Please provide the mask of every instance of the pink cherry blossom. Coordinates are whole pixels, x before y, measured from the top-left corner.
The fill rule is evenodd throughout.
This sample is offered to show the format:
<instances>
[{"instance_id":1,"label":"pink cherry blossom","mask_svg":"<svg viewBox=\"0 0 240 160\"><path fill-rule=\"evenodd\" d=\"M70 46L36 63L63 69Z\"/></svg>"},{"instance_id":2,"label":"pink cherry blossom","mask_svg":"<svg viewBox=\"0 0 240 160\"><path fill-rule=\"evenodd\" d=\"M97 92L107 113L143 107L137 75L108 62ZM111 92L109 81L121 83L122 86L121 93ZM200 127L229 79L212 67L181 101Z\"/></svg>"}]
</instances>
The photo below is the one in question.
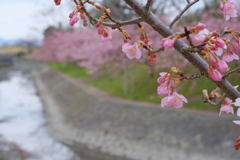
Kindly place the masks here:
<instances>
[{"instance_id":1,"label":"pink cherry blossom","mask_svg":"<svg viewBox=\"0 0 240 160\"><path fill-rule=\"evenodd\" d=\"M217 67L217 60L215 56L212 55L214 54L209 54L209 63L211 66L212 67Z\"/></svg>"},{"instance_id":2,"label":"pink cherry blossom","mask_svg":"<svg viewBox=\"0 0 240 160\"><path fill-rule=\"evenodd\" d=\"M156 61L156 58L154 58L150 57L148 61L148 62L150 65L154 65Z\"/></svg>"},{"instance_id":3,"label":"pink cherry blossom","mask_svg":"<svg viewBox=\"0 0 240 160\"><path fill-rule=\"evenodd\" d=\"M173 87L175 83L174 78L172 78L170 74L166 72L160 72L160 74L159 72L160 76L157 80L158 83L161 84L157 89L157 93L160 94L166 94L170 93L172 85Z\"/></svg>"},{"instance_id":4,"label":"pink cherry blossom","mask_svg":"<svg viewBox=\"0 0 240 160\"><path fill-rule=\"evenodd\" d=\"M233 122L238 125L240 125L240 120L234 120Z\"/></svg>"},{"instance_id":5,"label":"pink cherry blossom","mask_svg":"<svg viewBox=\"0 0 240 160\"><path fill-rule=\"evenodd\" d=\"M240 46L240 37L234 37L237 44Z\"/></svg>"},{"instance_id":6,"label":"pink cherry blossom","mask_svg":"<svg viewBox=\"0 0 240 160\"><path fill-rule=\"evenodd\" d=\"M218 48L216 49L218 50L214 51L217 56L221 56L223 52L223 49L222 48Z\"/></svg>"},{"instance_id":7,"label":"pink cherry blossom","mask_svg":"<svg viewBox=\"0 0 240 160\"><path fill-rule=\"evenodd\" d=\"M239 50L240 46L233 45L233 47L235 52L239 52Z\"/></svg>"},{"instance_id":8,"label":"pink cherry blossom","mask_svg":"<svg viewBox=\"0 0 240 160\"><path fill-rule=\"evenodd\" d=\"M60 5L61 4L61 0L54 0L54 1L56 5Z\"/></svg>"},{"instance_id":9,"label":"pink cherry blossom","mask_svg":"<svg viewBox=\"0 0 240 160\"><path fill-rule=\"evenodd\" d=\"M196 27L196 32L194 33L198 33L200 31L205 29L206 27L206 25L202 23L199 22Z\"/></svg>"},{"instance_id":10,"label":"pink cherry blossom","mask_svg":"<svg viewBox=\"0 0 240 160\"><path fill-rule=\"evenodd\" d=\"M137 43L134 43L134 45L128 44L130 43L125 43L122 47L122 51L127 54L125 55L130 59L137 58L135 59L140 59L142 54L139 48L138 47Z\"/></svg>"},{"instance_id":11,"label":"pink cherry blossom","mask_svg":"<svg viewBox=\"0 0 240 160\"><path fill-rule=\"evenodd\" d=\"M102 43L103 42L104 42L110 39L112 39L112 33L113 31L111 27L103 26L105 25L100 24L98 28L98 34L100 35Z\"/></svg>"},{"instance_id":12,"label":"pink cherry blossom","mask_svg":"<svg viewBox=\"0 0 240 160\"><path fill-rule=\"evenodd\" d=\"M234 111L232 106L230 105L222 105L222 107L220 109L219 117L223 111L224 112L228 114L230 113L234 114Z\"/></svg>"},{"instance_id":13,"label":"pink cherry blossom","mask_svg":"<svg viewBox=\"0 0 240 160\"><path fill-rule=\"evenodd\" d=\"M170 83L173 87L174 83L174 80L169 73L165 72L160 72L159 74L160 76L157 80L158 83L161 84L169 83L170 80L171 82Z\"/></svg>"},{"instance_id":14,"label":"pink cherry blossom","mask_svg":"<svg viewBox=\"0 0 240 160\"><path fill-rule=\"evenodd\" d=\"M72 12L72 14L71 12L69 16L70 20L69 22L70 26L72 26L76 23L78 22L79 18L77 13Z\"/></svg>"},{"instance_id":15,"label":"pink cherry blossom","mask_svg":"<svg viewBox=\"0 0 240 160\"><path fill-rule=\"evenodd\" d=\"M221 108L220 109L219 117L223 111L224 112L228 114L230 113L234 114L234 110L232 106L231 105L233 104L231 99L227 98L226 97L223 101L223 104Z\"/></svg>"},{"instance_id":16,"label":"pink cherry blossom","mask_svg":"<svg viewBox=\"0 0 240 160\"><path fill-rule=\"evenodd\" d=\"M240 108L240 97L236 99L235 102L236 103L232 103L236 106L239 106Z\"/></svg>"},{"instance_id":17,"label":"pink cherry blossom","mask_svg":"<svg viewBox=\"0 0 240 160\"><path fill-rule=\"evenodd\" d=\"M224 72L228 69L228 66L226 62L222 60L218 59L217 62L217 67L219 71Z\"/></svg>"},{"instance_id":18,"label":"pink cherry blossom","mask_svg":"<svg viewBox=\"0 0 240 160\"><path fill-rule=\"evenodd\" d=\"M221 73L220 73L215 69L211 67L210 67L208 71L209 74L211 78L215 81L221 81L222 77Z\"/></svg>"},{"instance_id":19,"label":"pink cherry blossom","mask_svg":"<svg viewBox=\"0 0 240 160\"><path fill-rule=\"evenodd\" d=\"M231 18L229 17L237 17L236 4L236 0L229 0L227 1L225 0L223 4L222 2L220 8L222 12L224 15L225 20L227 21Z\"/></svg>"},{"instance_id":20,"label":"pink cherry blossom","mask_svg":"<svg viewBox=\"0 0 240 160\"><path fill-rule=\"evenodd\" d=\"M157 91L157 92L159 95L162 94L167 94L171 92L171 90L170 85L165 85L167 84L163 85L165 84L158 86Z\"/></svg>"},{"instance_id":21,"label":"pink cherry blossom","mask_svg":"<svg viewBox=\"0 0 240 160\"><path fill-rule=\"evenodd\" d=\"M162 46L167 49L172 49L176 40L175 38L173 39L168 37L166 38L165 38L161 41L160 46Z\"/></svg>"},{"instance_id":22,"label":"pink cherry blossom","mask_svg":"<svg viewBox=\"0 0 240 160\"><path fill-rule=\"evenodd\" d=\"M181 95L176 92L171 93L173 94L168 95L168 96L163 98L161 101L161 107L169 107L173 106L175 108L182 108L183 104L183 102L187 103L188 102L186 98L182 95Z\"/></svg>"},{"instance_id":23,"label":"pink cherry blossom","mask_svg":"<svg viewBox=\"0 0 240 160\"><path fill-rule=\"evenodd\" d=\"M239 58L239 56L234 53L231 49L227 49L227 53L221 58L226 62L230 62L234 60L234 59L238 60Z\"/></svg>"},{"instance_id":24,"label":"pink cherry blossom","mask_svg":"<svg viewBox=\"0 0 240 160\"><path fill-rule=\"evenodd\" d=\"M235 102L236 103L232 103L236 106L239 107L237 111L237 114L240 118L240 97L236 99Z\"/></svg>"},{"instance_id":25,"label":"pink cherry blossom","mask_svg":"<svg viewBox=\"0 0 240 160\"><path fill-rule=\"evenodd\" d=\"M216 46L220 48L224 48L226 46L225 41L220 38L216 38L215 42Z\"/></svg>"},{"instance_id":26,"label":"pink cherry blossom","mask_svg":"<svg viewBox=\"0 0 240 160\"><path fill-rule=\"evenodd\" d=\"M205 39L210 32L206 29L205 29L203 30L202 30L196 34L192 34L191 36L194 43L197 44L201 44Z\"/></svg>"}]
</instances>

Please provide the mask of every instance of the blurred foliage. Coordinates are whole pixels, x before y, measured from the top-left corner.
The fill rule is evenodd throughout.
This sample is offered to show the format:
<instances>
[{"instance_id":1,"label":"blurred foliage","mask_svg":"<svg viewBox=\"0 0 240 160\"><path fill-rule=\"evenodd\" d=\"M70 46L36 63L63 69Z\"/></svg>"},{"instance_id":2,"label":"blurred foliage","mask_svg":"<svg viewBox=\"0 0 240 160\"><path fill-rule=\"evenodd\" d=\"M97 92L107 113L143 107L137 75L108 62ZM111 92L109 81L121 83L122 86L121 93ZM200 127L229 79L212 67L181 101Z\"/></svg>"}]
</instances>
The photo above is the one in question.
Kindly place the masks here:
<instances>
[{"instance_id":1,"label":"blurred foliage","mask_svg":"<svg viewBox=\"0 0 240 160\"><path fill-rule=\"evenodd\" d=\"M144 101L159 104L161 103L161 98L164 97L157 94L157 88L159 85L156 80L160 75L156 74L152 77L148 76L148 68L146 65L139 63L132 63L128 70L127 74L128 80L127 84L128 92L126 93L123 92L123 76L121 72L107 73L103 74L96 78L92 78L87 74L85 69L80 67L73 63L62 63L52 62L48 64L58 70L70 76L81 79L87 83L109 93L111 95L133 100ZM209 93L215 88L215 86L212 81L211 81L205 77L201 77L192 81L183 81L181 85L177 87L179 93L184 95L188 100L189 102L182 107L202 110L206 110L219 111L219 107L213 107L209 105L204 103L204 98L202 94L202 89L207 89ZM234 84L234 85L238 83L240 77L239 75L235 75L229 78L230 82ZM184 69L184 72L189 74L195 72L193 67L188 67ZM130 79L131 76L133 80ZM234 64L231 66L234 67Z\"/></svg>"},{"instance_id":2,"label":"blurred foliage","mask_svg":"<svg viewBox=\"0 0 240 160\"><path fill-rule=\"evenodd\" d=\"M26 56L26 52L20 51L19 51L14 55L18 58L22 58L25 54Z\"/></svg>"},{"instance_id":3,"label":"blurred foliage","mask_svg":"<svg viewBox=\"0 0 240 160\"><path fill-rule=\"evenodd\" d=\"M61 71L70 76L78 78L86 78L91 77L86 73L86 69L82 68L81 68L74 63L70 62L62 63L52 62L48 62L49 65L58 70Z\"/></svg>"}]
</instances>

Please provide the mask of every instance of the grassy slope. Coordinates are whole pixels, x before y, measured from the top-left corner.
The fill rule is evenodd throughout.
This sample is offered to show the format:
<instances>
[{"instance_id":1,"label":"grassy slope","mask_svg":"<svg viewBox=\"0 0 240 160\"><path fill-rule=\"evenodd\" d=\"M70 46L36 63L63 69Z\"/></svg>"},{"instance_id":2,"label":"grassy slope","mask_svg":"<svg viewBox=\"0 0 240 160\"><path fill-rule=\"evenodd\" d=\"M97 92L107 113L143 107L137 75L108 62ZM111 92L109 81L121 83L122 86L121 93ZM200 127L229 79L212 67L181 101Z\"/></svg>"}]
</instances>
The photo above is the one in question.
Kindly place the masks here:
<instances>
[{"instance_id":1,"label":"grassy slope","mask_svg":"<svg viewBox=\"0 0 240 160\"><path fill-rule=\"evenodd\" d=\"M60 63L62 64L51 62L53 63L49 63L52 67L63 72L68 75L73 77L80 78L85 81L89 84L95 86L101 90L108 92L112 95L134 100L147 101L152 103L156 103L160 104L161 100L161 96L157 95L156 91L158 84L155 80L160 76L157 74L155 74L154 77L148 77L148 68L144 65L134 64L133 71L132 71L126 75L129 77L131 73L134 75L134 92L130 94L131 86L129 81L128 84L128 93L126 94L123 93L122 84L122 80L123 78L121 74L117 73L110 73L102 75L97 78L93 79L86 73L85 69L79 67L74 64L70 63ZM184 107L203 110L214 110L219 111L219 108L215 108L204 103L203 104L204 98L202 95L202 89L206 89L210 92L214 87L211 81L204 77L199 78L193 81L186 81L181 84L178 88L178 92L186 97L189 101L189 103L185 104ZM238 83L236 79L234 83Z\"/></svg>"}]
</instances>

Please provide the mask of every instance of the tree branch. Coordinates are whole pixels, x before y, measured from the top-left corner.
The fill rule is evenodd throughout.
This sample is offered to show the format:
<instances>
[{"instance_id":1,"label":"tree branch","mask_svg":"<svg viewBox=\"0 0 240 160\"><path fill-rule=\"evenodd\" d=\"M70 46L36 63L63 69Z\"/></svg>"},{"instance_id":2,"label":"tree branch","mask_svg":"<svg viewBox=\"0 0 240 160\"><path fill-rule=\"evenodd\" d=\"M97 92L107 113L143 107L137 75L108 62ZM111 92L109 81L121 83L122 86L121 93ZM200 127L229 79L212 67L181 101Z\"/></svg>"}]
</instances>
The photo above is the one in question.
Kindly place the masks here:
<instances>
[{"instance_id":1,"label":"tree branch","mask_svg":"<svg viewBox=\"0 0 240 160\"><path fill-rule=\"evenodd\" d=\"M208 98L203 102L206 103L207 103L215 107L218 106L225 100L226 96L224 95L219 102L215 103L213 102Z\"/></svg>"},{"instance_id":2,"label":"tree branch","mask_svg":"<svg viewBox=\"0 0 240 160\"><path fill-rule=\"evenodd\" d=\"M188 3L186 7L177 15L171 23L170 22L169 28L173 28L172 27L176 21L178 21L185 12L193 5L199 1L200 0L196 0L191 3Z\"/></svg>"},{"instance_id":3,"label":"tree branch","mask_svg":"<svg viewBox=\"0 0 240 160\"><path fill-rule=\"evenodd\" d=\"M116 24L112 23L109 23L105 22L101 23L106 26L112 27L114 29L121 27L126 25L137 24L141 22L143 22L142 18L136 18L134 19L125 21L114 23ZM97 20L96 18L95 20Z\"/></svg>"},{"instance_id":4,"label":"tree branch","mask_svg":"<svg viewBox=\"0 0 240 160\"><path fill-rule=\"evenodd\" d=\"M153 53L157 53L161 51L164 51L165 48L163 47L158 48L160 49L155 50L151 49L148 45L144 45L143 48L144 48L150 52Z\"/></svg>"},{"instance_id":5,"label":"tree branch","mask_svg":"<svg viewBox=\"0 0 240 160\"><path fill-rule=\"evenodd\" d=\"M149 10L153 0L148 0L146 6L145 5L146 10Z\"/></svg>"},{"instance_id":6,"label":"tree branch","mask_svg":"<svg viewBox=\"0 0 240 160\"><path fill-rule=\"evenodd\" d=\"M229 76L234 73L240 73L240 67L237 68L223 75L223 78L225 78Z\"/></svg>"},{"instance_id":7,"label":"tree branch","mask_svg":"<svg viewBox=\"0 0 240 160\"><path fill-rule=\"evenodd\" d=\"M190 80L197 79L195 78L200 78L203 74L204 73L199 73L199 74L188 76L182 75L180 76L184 78L182 79Z\"/></svg>"},{"instance_id":8,"label":"tree branch","mask_svg":"<svg viewBox=\"0 0 240 160\"><path fill-rule=\"evenodd\" d=\"M234 100L239 97L240 97L240 93L225 79L224 78L220 81L214 81L210 78L209 78L208 71L208 64L196 53L192 53L187 51L188 45L186 44L181 40L177 40L174 46L177 51L178 51L191 63L202 72L203 72L206 77L207 77L214 82L226 95L228 97L233 100ZM147 11L144 6L134 0L124 0L137 14L157 32L164 37L167 37L173 35L173 31L168 27L162 23L162 21L150 11Z\"/></svg>"},{"instance_id":9,"label":"tree branch","mask_svg":"<svg viewBox=\"0 0 240 160\"><path fill-rule=\"evenodd\" d=\"M108 26L114 29L121 27L126 25L137 24L143 21L142 18L138 17L140 18L137 18L130 20L119 22L113 19L109 16L109 18L113 23L102 22L103 25ZM92 17L86 9L84 3L88 2L86 1L83 3L82 4L83 8L82 8L86 14L93 26L94 25L98 22L98 19ZM78 3L76 2L75 2L76 4Z\"/></svg>"}]
</instances>

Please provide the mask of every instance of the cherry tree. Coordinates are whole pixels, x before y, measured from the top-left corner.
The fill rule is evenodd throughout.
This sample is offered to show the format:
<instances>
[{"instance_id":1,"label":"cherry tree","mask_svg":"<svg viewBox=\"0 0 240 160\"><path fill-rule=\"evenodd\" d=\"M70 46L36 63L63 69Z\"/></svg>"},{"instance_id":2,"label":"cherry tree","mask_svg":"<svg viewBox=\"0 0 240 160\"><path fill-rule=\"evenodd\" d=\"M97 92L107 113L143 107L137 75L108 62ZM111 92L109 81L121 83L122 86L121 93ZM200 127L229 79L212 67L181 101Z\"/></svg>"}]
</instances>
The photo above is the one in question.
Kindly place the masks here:
<instances>
[{"instance_id":1,"label":"cherry tree","mask_svg":"<svg viewBox=\"0 0 240 160\"><path fill-rule=\"evenodd\" d=\"M119 41L117 42L122 45L121 49L129 59L141 59L143 55L147 55L149 64L154 65L157 58L167 50L174 49L181 55L200 71L193 76L188 76L178 68L173 66L169 72L161 72L157 82L161 85L157 88L158 94L164 94L168 95L161 100L161 107L169 107L180 108L189 101L182 95L177 93L177 87L184 80L193 80L203 76L214 82L217 88L209 93L203 87L203 95L206 99L205 102L214 106L221 105L220 114L224 113L234 113L233 106L240 107L240 94L237 89L238 86L234 86L226 79L231 75L240 73L240 66L230 71L229 63L233 61L239 60L238 52L240 44L240 32L231 26L223 26L222 30L218 30L213 25L209 26L205 23L201 22L193 26L185 27L179 32L174 32L173 28L176 22L183 18L183 14L190 8L201 0L186 0L186 5L173 19L170 23L165 23L156 15L152 12L152 5L155 0L148 0L143 4L136 0L123 0L128 6L137 16L129 20L122 21L111 17L111 9L93 1L87 0L72 0L76 7L69 15L70 20L69 23L71 27L81 19L85 27L90 23L98 28L98 33L102 41L109 41L114 40L114 36L113 32L118 32L122 34L123 42ZM237 17L236 0L220 0L220 11L226 21ZM139 31L139 38L135 41L131 43L132 36L126 29L127 25L135 26ZM143 24L144 23L154 31L156 35L159 35L159 40L150 38ZM91 6L103 13L98 19L92 16L88 6ZM240 149L240 136L236 141L235 150ZM54 0L56 5L60 5L61 0ZM240 120L237 120L233 123L240 124ZM238 108L237 115L240 116L240 110ZM158 43L158 46L153 46L153 43ZM96 57L96 61L102 57ZM85 54L84 56L89 56Z\"/></svg>"}]
</instances>

